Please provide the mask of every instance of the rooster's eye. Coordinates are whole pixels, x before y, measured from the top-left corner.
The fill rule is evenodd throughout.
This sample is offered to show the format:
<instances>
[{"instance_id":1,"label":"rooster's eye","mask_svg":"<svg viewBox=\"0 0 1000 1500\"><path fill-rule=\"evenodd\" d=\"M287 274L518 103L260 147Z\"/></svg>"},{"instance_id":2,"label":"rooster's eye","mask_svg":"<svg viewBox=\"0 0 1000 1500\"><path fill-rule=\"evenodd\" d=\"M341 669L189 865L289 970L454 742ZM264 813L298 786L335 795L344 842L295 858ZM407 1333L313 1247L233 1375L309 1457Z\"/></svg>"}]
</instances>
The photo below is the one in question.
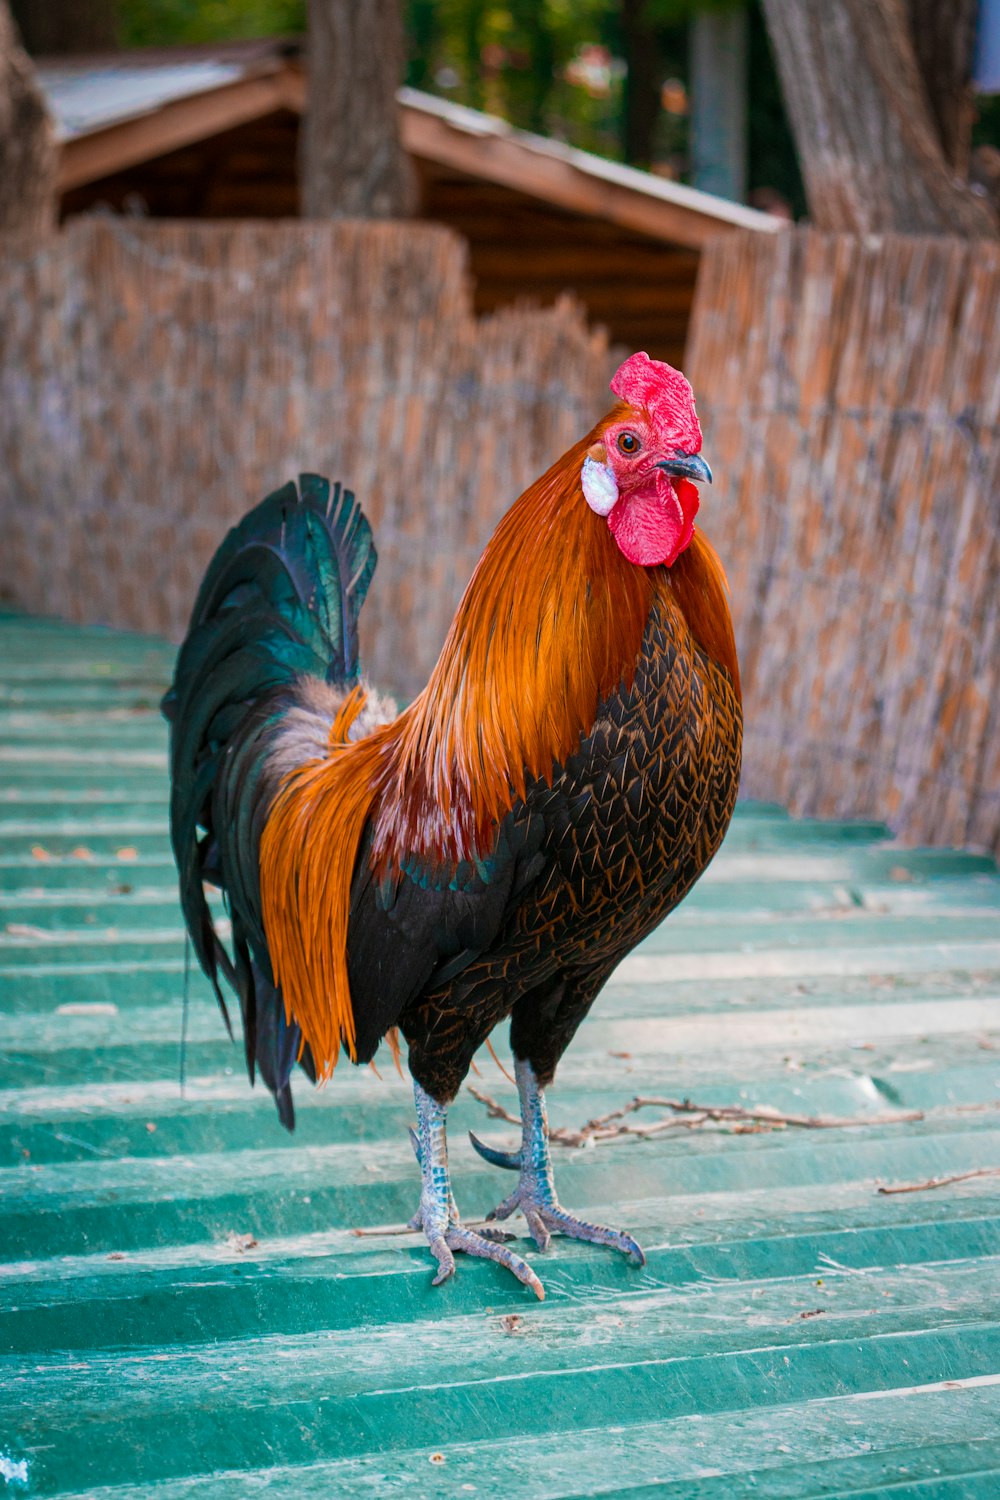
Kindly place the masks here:
<instances>
[{"instance_id":1,"label":"rooster's eye","mask_svg":"<svg viewBox=\"0 0 1000 1500\"><path fill-rule=\"evenodd\" d=\"M641 445L639 439L636 434L630 431L624 431L619 436L617 440L617 446L622 453L628 455L633 455L638 451Z\"/></svg>"}]
</instances>

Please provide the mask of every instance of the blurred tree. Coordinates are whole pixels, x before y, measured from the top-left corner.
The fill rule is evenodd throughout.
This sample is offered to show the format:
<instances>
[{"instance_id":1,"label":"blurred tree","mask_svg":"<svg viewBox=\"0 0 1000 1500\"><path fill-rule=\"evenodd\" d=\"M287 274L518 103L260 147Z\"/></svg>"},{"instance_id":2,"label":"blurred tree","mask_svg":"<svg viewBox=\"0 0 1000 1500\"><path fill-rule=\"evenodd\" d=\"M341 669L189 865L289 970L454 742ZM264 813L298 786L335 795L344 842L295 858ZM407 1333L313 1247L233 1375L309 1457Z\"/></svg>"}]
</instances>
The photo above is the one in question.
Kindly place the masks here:
<instances>
[{"instance_id":1,"label":"blurred tree","mask_svg":"<svg viewBox=\"0 0 1000 1500\"><path fill-rule=\"evenodd\" d=\"M402 19L399 0L309 0L307 57L308 87L300 150L303 214L311 218L384 218L405 216L412 211L415 199L414 172L400 142L396 91L403 78L405 56Z\"/></svg>"},{"instance_id":2,"label":"blurred tree","mask_svg":"<svg viewBox=\"0 0 1000 1500\"><path fill-rule=\"evenodd\" d=\"M57 159L53 131L44 100L29 59L21 44L6 0L0 0L0 230L25 230L42 235L54 226Z\"/></svg>"},{"instance_id":3,"label":"blurred tree","mask_svg":"<svg viewBox=\"0 0 1000 1500\"><path fill-rule=\"evenodd\" d=\"M13 15L27 51L33 56L53 54L82 53L116 49L118 42L118 0L12 0Z\"/></svg>"},{"instance_id":4,"label":"blurred tree","mask_svg":"<svg viewBox=\"0 0 1000 1500\"><path fill-rule=\"evenodd\" d=\"M620 0L619 22L626 66L623 131L623 157L631 165L648 166L652 159L654 134L661 110L660 93L663 77L663 55L661 32L664 16L654 14L655 7L646 0Z\"/></svg>"},{"instance_id":5,"label":"blurred tree","mask_svg":"<svg viewBox=\"0 0 1000 1500\"><path fill-rule=\"evenodd\" d=\"M536 0L510 0L509 9L512 23L513 45L504 51L509 70L508 86L513 107L522 118L527 129L540 134L546 132L546 110L557 66L558 42L547 7Z\"/></svg>"},{"instance_id":6,"label":"blurred tree","mask_svg":"<svg viewBox=\"0 0 1000 1500\"><path fill-rule=\"evenodd\" d=\"M749 25L746 7L742 5L723 10L706 9L693 16L690 29L691 119L691 181L696 188L737 201L745 201L747 188L749 95L748 58Z\"/></svg>"},{"instance_id":7,"label":"blurred tree","mask_svg":"<svg viewBox=\"0 0 1000 1500\"><path fill-rule=\"evenodd\" d=\"M937 134L946 160L963 178L968 172L972 128L975 112L971 75L979 0L906 0L910 26L917 62L926 90Z\"/></svg>"},{"instance_id":8,"label":"blurred tree","mask_svg":"<svg viewBox=\"0 0 1000 1500\"><path fill-rule=\"evenodd\" d=\"M974 194L956 172L967 155L971 117L962 112L971 64L970 0L762 0L801 164L811 216L818 228L858 233L887 231L991 236L997 233L997 219L986 198ZM932 13L935 45L923 31ZM922 29L920 47L915 43L915 25Z\"/></svg>"},{"instance_id":9,"label":"blurred tree","mask_svg":"<svg viewBox=\"0 0 1000 1500\"><path fill-rule=\"evenodd\" d=\"M795 218L804 218L807 208L804 187L767 30L759 3L750 6L749 49L749 122L748 185L751 203L763 194L776 193L788 206Z\"/></svg>"}]
</instances>

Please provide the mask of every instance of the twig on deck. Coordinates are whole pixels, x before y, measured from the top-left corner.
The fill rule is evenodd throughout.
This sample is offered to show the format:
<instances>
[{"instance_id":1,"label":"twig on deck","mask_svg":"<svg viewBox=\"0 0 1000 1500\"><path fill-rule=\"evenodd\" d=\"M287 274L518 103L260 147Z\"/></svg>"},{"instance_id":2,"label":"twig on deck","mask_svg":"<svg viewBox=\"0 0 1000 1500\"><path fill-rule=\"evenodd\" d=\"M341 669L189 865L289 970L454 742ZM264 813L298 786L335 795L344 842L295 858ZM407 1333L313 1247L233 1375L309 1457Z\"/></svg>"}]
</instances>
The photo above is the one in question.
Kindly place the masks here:
<instances>
[{"instance_id":1,"label":"twig on deck","mask_svg":"<svg viewBox=\"0 0 1000 1500\"><path fill-rule=\"evenodd\" d=\"M418 1228L408 1225L391 1225L360 1228L356 1227L349 1230L350 1234L355 1237L366 1237L373 1236L384 1237L416 1234L420 1232Z\"/></svg>"},{"instance_id":2,"label":"twig on deck","mask_svg":"<svg viewBox=\"0 0 1000 1500\"><path fill-rule=\"evenodd\" d=\"M567 1147L578 1148L628 1136L646 1138L674 1129L694 1129L711 1124L727 1125L735 1133L789 1128L812 1129L830 1129L903 1123L924 1119L924 1112L917 1110L862 1117L807 1116L786 1114L766 1106L750 1109L739 1106L711 1106L684 1099L638 1096L619 1108L587 1122L577 1131L562 1127L550 1129L549 1141ZM485 1107L490 1118L502 1120L520 1128L522 1122L489 1095L474 1087L469 1087L468 1092ZM647 1124L624 1123L626 1117L646 1107L669 1111L667 1117Z\"/></svg>"},{"instance_id":3,"label":"twig on deck","mask_svg":"<svg viewBox=\"0 0 1000 1500\"><path fill-rule=\"evenodd\" d=\"M932 1190L956 1183L976 1178L1000 1175L1000 1166L976 1169L941 1177L927 1179L922 1181L891 1186L879 1186L876 1191L880 1195L891 1195Z\"/></svg>"},{"instance_id":4,"label":"twig on deck","mask_svg":"<svg viewBox=\"0 0 1000 1500\"><path fill-rule=\"evenodd\" d=\"M359 1228L350 1228L349 1233L355 1237L386 1237L408 1235L418 1235L424 1232L420 1227L409 1224L402 1225L390 1225ZM463 1227L479 1233L496 1231L496 1225L487 1221L476 1222L462 1219Z\"/></svg>"}]
</instances>

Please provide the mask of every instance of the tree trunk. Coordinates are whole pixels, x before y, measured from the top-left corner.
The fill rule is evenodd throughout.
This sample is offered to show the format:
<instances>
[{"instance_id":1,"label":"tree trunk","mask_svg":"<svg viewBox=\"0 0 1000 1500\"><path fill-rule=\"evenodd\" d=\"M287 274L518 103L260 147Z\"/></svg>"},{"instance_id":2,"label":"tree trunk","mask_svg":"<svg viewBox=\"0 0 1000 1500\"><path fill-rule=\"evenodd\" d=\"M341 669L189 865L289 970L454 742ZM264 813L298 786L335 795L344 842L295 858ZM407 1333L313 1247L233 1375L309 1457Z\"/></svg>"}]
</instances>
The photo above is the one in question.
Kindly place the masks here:
<instances>
[{"instance_id":1,"label":"tree trunk","mask_svg":"<svg viewBox=\"0 0 1000 1500\"><path fill-rule=\"evenodd\" d=\"M310 218L395 218L411 213L415 198L414 173L400 143L396 92L403 78L405 58L402 22L398 0L309 0L308 95L302 138L303 214Z\"/></svg>"},{"instance_id":2,"label":"tree trunk","mask_svg":"<svg viewBox=\"0 0 1000 1500\"><path fill-rule=\"evenodd\" d=\"M42 234L54 227L57 155L54 137L45 102L30 62L20 43L6 0L0 0L0 230L25 230Z\"/></svg>"},{"instance_id":3,"label":"tree trunk","mask_svg":"<svg viewBox=\"0 0 1000 1500\"><path fill-rule=\"evenodd\" d=\"M998 225L991 208L956 177L943 148L917 59L904 0L762 0L799 156L812 220L819 229L856 233L891 232L996 236ZM955 0L936 2L953 13Z\"/></svg>"},{"instance_id":4,"label":"tree trunk","mask_svg":"<svg viewBox=\"0 0 1000 1500\"><path fill-rule=\"evenodd\" d=\"M723 11L703 10L692 18L690 46L691 134L692 183L697 188L737 202L745 202L748 144L748 15L743 5Z\"/></svg>"},{"instance_id":5,"label":"tree trunk","mask_svg":"<svg viewBox=\"0 0 1000 1500\"><path fill-rule=\"evenodd\" d=\"M654 129L660 112L660 93L659 48L657 30L647 15L647 0L622 0L620 20L627 70L625 86L624 153L626 163L646 167L650 162Z\"/></svg>"},{"instance_id":6,"label":"tree trunk","mask_svg":"<svg viewBox=\"0 0 1000 1500\"><path fill-rule=\"evenodd\" d=\"M946 160L963 179L968 173L974 106L971 78L979 0L907 0L910 31L938 137Z\"/></svg>"}]
</instances>

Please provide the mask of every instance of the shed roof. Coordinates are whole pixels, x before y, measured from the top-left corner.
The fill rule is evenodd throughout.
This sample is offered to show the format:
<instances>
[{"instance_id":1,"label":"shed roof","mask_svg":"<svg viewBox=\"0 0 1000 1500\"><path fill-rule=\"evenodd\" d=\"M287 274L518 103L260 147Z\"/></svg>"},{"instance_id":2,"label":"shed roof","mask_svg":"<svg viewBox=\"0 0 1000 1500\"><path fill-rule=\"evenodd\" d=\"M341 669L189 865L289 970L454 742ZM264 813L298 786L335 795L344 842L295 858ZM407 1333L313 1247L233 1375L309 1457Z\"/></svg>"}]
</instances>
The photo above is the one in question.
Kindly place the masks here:
<instances>
[{"instance_id":1,"label":"shed roof","mask_svg":"<svg viewBox=\"0 0 1000 1500\"><path fill-rule=\"evenodd\" d=\"M803 1116L864 1118L855 1127L767 1129L767 1119L727 1128L692 1118L662 1136L558 1152L556 1172L567 1205L632 1227L650 1254L643 1272L593 1246L559 1244L540 1266L549 1295L542 1306L495 1265L461 1262L454 1282L433 1290L428 1254L398 1229L412 1211L419 1179L405 1138L412 1098L401 1079L342 1068L325 1092L298 1087L299 1132L285 1136L268 1097L251 1091L204 982L193 983L184 1098L177 1087L184 944L166 828L165 730L156 707L174 652L158 641L7 616L0 620L0 1291L0 1468L12 1492L93 1500L499 1494L522 1500L605 1495L683 1500L892 1494L893 1500L995 1496L1000 1481L998 997L1000 877L984 858L891 848L880 826L794 822L772 807L742 806L718 861L678 912L619 969L569 1053L550 1099L554 1126L575 1126L640 1094ZM512 1133L466 1091L455 1108L451 1136L457 1198L470 1217L490 1206L504 1186L462 1140L468 1125L498 1141ZM485 1058L477 1087L514 1106L514 1092ZM879 1195L879 1183L923 1189Z\"/></svg>"},{"instance_id":2,"label":"shed roof","mask_svg":"<svg viewBox=\"0 0 1000 1500\"><path fill-rule=\"evenodd\" d=\"M280 109L302 112L305 98L304 73L286 45L256 42L240 47L130 53L109 57L40 60L39 73L62 145L60 184L63 192ZM710 236L736 227L770 233L785 228L784 220L517 129L501 120L406 87L399 92L402 140L411 155L522 193L567 210L600 218L675 244L697 248Z\"/></svg>"}]
</instances>

